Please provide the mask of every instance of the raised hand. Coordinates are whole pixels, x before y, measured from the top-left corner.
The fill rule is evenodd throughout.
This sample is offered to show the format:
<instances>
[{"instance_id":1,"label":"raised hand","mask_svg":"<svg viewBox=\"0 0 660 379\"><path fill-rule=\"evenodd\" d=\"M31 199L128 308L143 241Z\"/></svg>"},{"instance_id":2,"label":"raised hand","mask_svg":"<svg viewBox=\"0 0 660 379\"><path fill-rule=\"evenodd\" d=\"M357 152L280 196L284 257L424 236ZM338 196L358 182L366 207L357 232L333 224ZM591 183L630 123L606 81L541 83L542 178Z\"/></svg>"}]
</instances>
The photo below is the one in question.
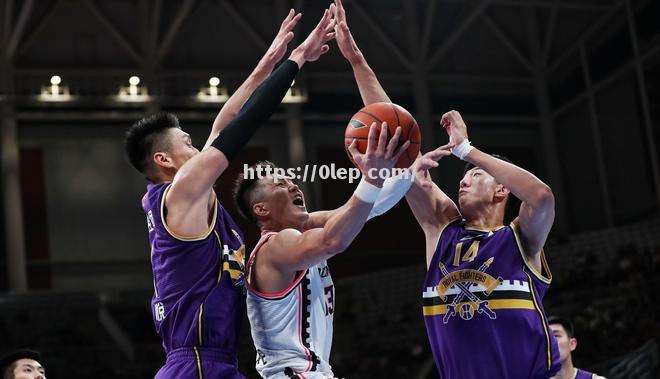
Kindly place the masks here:
<instances>
[{"instance_id":1,"label":"raised hand","mask_svg":"<svg viewBox=\"0 0 660 379\"><path fill-rule=\"evenodd\" d=\"M417 182L424 188L430 188L433 183L428 174L428 170L438 166L438 161L444 157L451 155L450 149L454 147L455 143L449 143L418 157L410 168Z\"/></svg>"},{"instance_id":2,"label":"raised hand","mask_svg":"<svg viewBox=\"0 0 660 379\"><path fill-rule=\"evenodd\" d=\"M333 39L335 35L334 29L335 25L335 21L332 17L334 11L335 5L331 3L330 10L326 9L320 21L305 40L292 52L290 59L296 62L300 67L306 62L311 62L316 60L322 55L330 51L327 42Z\"/></svg>"},{"instance_id":3,"label":"raised hand","mask_svg":"<svg viewBox=\"0 0 660 379\"><path fill-rule=\"evenodd\" d=\"M453 110L448 112L443 115L441 120L441 124L446 130L449 136L449 140L456 145L460 144L464 140L468 139L467 130L466 125L459 112Z\"/></svg>"},{"instance_id":4,"label":"raised hand","mask_svg":"<svg viewBox=\"0 0 660 379\"><path fill-rule=\"evenodd\" d=\"M300 19L302 15L301 13L296 13L292 8L286 17L283 21L278 32L267 51L265 57L274 63L279 62L283 57L286 52L288 44L293 38L294 34L292 31Z\"/></svg>"},{"instance_id":5,"label":"raised hand","mask_svg":"<svg viewBox=\"0 0 660 379\"><path fill-rule=\"evenodd\" d=\"M364 154L360 153L357 147L357 140L353 140L348 149L356 165L361 171L367 181L377 186L381 186L385 178L379 175L379 170L384 169L391 169L395 164L403 153L408 149L411 142L407 141L397 149L397 147L401 133L401 127L397 128L395 133L389 141L387 141L388 130L386 122L381 124L380 133L377 130L377 123L373 122L369 131L367 148Z\"/></svg>"},{"instance_id":6,"label":"raised hand","mask_svg":"<svg viewBox=\"0 0 660 379\"><path fill-rule=\"evenodd\" d=\"M340 51L345 58L350 62L354 62L360 58L362 54L354 40L347 23L345 11L341 0L335 0L334 15L336 22L335 30L336 34L336 41Z\"/></svg>"}]
</instances>

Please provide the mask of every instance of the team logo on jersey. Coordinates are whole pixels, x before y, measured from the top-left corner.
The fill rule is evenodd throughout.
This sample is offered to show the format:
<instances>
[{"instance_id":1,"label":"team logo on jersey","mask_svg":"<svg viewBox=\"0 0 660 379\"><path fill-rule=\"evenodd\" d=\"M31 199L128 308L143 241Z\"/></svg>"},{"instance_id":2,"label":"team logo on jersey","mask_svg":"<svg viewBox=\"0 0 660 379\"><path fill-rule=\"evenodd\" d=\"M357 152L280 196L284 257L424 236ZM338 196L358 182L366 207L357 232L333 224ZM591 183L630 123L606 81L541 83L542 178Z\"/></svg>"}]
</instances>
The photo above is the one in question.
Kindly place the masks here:
<instances>
[{"instance_id":1,"label":"team logo on jersey","mask_svg":"<svg viewBox=\"0 0 660 379\"><path fill-rule=\"evenodd\" d=\"M503 280L501 277L495 278L485 272L494 260L494 256L485 261L478 270L469 269L457 270L450 273L441 261L438 266L444 276L440 280L437 287L437 292L439 296L443 301L447 299L447 291L451 288L457 288L459 292L450 304L447 305L447 311L443 319L445 325L453 316L457 315L464 320L471 320L474 316L475 312L479 314L485 314L491 319L496 319L496 314L489 306L487 300L480 299L469 289L474 285L479 284L485 288L484 293L488 296Z\"/></svg>"},{"instance_id":2,"label":"team logo on jersey","mask_svg":"<svg viewBox=\"0 0 660 379\"><path fill-rule=\"evenodd\" d=\"M228 245L223 245L222 266L222 271L228 273L236 286L244 286L243 276L243 272L245 260L245 246L242 244L238 250L234 250L230 249Z\"/></svg>"}]
</instances>

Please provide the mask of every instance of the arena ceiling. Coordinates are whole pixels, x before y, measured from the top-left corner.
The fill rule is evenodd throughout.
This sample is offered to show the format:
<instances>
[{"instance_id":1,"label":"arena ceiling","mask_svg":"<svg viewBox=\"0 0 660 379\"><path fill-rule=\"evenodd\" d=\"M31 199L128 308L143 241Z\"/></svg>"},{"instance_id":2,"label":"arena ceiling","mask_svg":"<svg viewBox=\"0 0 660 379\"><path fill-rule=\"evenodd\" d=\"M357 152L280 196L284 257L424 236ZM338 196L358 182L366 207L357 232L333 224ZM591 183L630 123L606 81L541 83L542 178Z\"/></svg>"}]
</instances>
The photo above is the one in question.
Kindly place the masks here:
<instances>
[{"instance_id":1,"label":"arena ceiling","mask_svg":"<svg viewBox=\"0 0 660 379\"><path fill-rule=\"evenodd\" d=\"M287 10L292 7L303 12L302 22L297 28L297 38L303 38L317 21L328 1L249 0L245 1L213 0L0 0L3 38L2 91L5 97L16 95L17 104L40 108L122 107L113 97L132 75L138 75L158 105L176 104L183 107L201 107L190 100L215 75L231 93L254 66L269 44ZM410 95L422 84L430 94L501 95L533 94L536 80L566 66L582 41L595 40L616 24L625 23L625 17L616 17L625 11L626 1L604 0L398 0L345 0L350 25L359 45L388 90ZM305 68L300 82L310 94L355 91L350 67L334 48L327 56ZM59 75L78 101L64 104L40 102L34 98L47 86L52 75ZM632 7L641 7L649 1L633 0Z\"/></svg>"}]
</instances>

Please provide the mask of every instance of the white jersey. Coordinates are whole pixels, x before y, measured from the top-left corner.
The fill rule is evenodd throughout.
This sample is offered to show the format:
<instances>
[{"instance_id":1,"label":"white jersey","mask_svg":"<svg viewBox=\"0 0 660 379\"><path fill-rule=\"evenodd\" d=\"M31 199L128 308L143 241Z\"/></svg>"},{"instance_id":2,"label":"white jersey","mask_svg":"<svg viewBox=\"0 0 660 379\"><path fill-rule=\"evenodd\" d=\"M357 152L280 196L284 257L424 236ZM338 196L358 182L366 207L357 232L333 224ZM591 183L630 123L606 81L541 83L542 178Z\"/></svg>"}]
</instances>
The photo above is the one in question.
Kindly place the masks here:
<instances>
[{"instance_id":1,"label":"white jersey","mask_svg":"<svg viewBox=\"0 0 660 379\"><path fill-rule=\"evenodd\" d=\"M329 358L333 333L334 287L327 265L325 261L298 273L292 284L283 291L273 294L265 294L254 289L250 284L250 272L255 259L260 249L277 232L264 233L250 256L246 268L248 281L247 310L253 339L257 353L256 362L256 369L263 378L272 379L308 379L333 378Z\"/></svg>"}]
</instances>

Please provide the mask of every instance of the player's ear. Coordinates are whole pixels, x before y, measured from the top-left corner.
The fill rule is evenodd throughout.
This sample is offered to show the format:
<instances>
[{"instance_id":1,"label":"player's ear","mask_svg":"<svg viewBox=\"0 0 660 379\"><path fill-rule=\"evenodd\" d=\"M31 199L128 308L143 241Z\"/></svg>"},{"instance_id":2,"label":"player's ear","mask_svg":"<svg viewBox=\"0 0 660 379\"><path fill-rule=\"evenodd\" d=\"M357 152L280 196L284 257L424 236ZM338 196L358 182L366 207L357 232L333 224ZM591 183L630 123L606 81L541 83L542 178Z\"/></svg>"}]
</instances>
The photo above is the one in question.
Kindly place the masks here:
<instances>
[{"instance_id":1,"label":"player's ear","mask_svg":"<svg viewBox=\"0 0 660 379\"><path fill-rule=\"evenodd\" d=\"M256 216L261 217L269 216L270 212L268 205L262 202L257 202L259 203L255 203L252 207L252 209Z\"/></svg>"},{"instance_id":2,"label":"player's ear","mask_svg":"<svg viewBox=\"0 0 660 379\"><path fill-rule=\"evenodd\" d=\"M577 346L577 342L576 338L570 338L569 340L569 344L570 350L571 352L575 350Z\"/></svg>"},{"instance_id":3,"label":"player's ear","mask_svg":"<svg viewBox=\"0 0 660 379\"><path fill-rule=\"evenodd\" d=\"M497 184L496 187L495 191L494 198L496 202L501 202L506 200L510 192L510 190L501 184Z\"/></svg>"},{"instance_id":4,"label":"player's ear","mask_svg":"<svg viewBox=\"0 0 660 379\"><path fill-rule=\"evenodd\" d=\"M153 161L156 165L168 168L173 167L173 163L172 160L166 152L158 151L160 152L155 152L152 157Z\"/></svg>"}]
</instances>

